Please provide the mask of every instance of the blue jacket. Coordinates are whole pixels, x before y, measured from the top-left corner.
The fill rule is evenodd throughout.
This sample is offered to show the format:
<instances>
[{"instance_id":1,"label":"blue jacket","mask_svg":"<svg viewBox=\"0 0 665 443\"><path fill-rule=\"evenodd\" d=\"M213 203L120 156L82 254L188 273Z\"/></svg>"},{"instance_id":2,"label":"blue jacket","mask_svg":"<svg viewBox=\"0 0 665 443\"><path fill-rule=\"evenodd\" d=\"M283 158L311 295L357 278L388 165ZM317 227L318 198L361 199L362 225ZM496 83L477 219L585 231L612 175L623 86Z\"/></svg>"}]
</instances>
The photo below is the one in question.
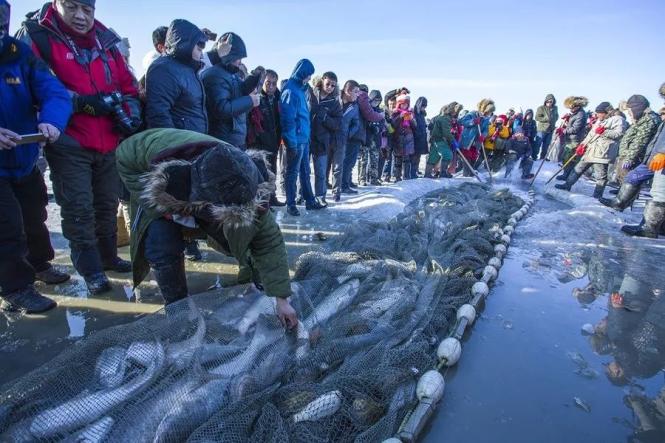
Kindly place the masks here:
<instances>
[{"instance_id":1,"label":"blue jacket","mask_svg":"<svg viewBox=\"0 0 665 443\"><path fill-rule=\"evenodd\" d=\"M477 111L473 111L466 114L459 122L463 127L462 137L461 138L460 149L468 149L472 144L479 147L481 145L477 142L478 132L478 127L474 122L475 118L480 118L481 120L480 126L483 136L487 136L489 130L490 122L489 117L484 117Z\"/></svg>"},{"instance_id":2,"label":"blue jacket","mask_svg":"<svg viewBox=\"0 0 665 443\"><path fill-rule=\"evenodd\" d=\"M295 148L297 144L301 144L308 143L310 139L310 113L308 108L306 95L307 85L303 84L303 80L314 73L314 66L309 60L303 59L298 62L281 95L281 114L282 136L287 148Z\"/></svg>"},{"instance_id":3,"label":"blue jacket","mask_svg":"<svg viewBox=\"0 0 665 443\"><path fill-rule=\"evenodd\" d=\"M43 61L36 57L28 45L7 36L0 57L0 126L21 135L36 133L38 124L49 123L63 132L72 113L72 104L70 95L62 84L50 71ZM17 146L10 150L0 150L0 177L21 178L31 173L35 166L39 153L39 146L35 144Z\"/></svg>"}]
</instances>

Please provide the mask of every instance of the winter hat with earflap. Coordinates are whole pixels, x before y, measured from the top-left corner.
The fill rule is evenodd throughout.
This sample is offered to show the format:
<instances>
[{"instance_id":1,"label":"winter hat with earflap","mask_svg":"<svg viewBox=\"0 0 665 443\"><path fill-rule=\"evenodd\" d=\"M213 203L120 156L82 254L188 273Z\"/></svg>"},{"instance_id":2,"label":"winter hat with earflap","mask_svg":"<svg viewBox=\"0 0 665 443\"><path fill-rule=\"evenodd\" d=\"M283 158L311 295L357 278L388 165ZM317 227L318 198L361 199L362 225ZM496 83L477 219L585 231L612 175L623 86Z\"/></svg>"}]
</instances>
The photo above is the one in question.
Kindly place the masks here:
<instances>
[{"instance_id":1,"label":"winter hat with earflap","mask_svg":"<svg viewBox=\"0 0 665 443\"><path fill-rule=\"evenodd\" d=\"M5 42L9 35L10 11L11 12L9 3L5 0L0 0L0 51L4 48Z\"/></svg>"},{"instance_id":2,"label":"winter hat with earflap","mask_svg":"<svg viewBox=\"0 0 665 443\"><path fill-rule=\"evenodd\" d=\"M626 104L627 107L631 112L635 121L639 120L644 114L647 109L650 105L649 101L643 95L636 94L629 98Z\"/></svg>"},{"instance_id":3,"label":"winter hat with earflap","mask_svg":"<svg viewBox=\"0 0 665 443\"><path fill-rule=\"evenodd\" d=\"M483 99L479 102L478 107L478 111L482 114L489 114L493 113L496 109L494 101L491 99Z\"/></svg>"},{"instance_id":4,"label":"winter hat with earflap","mask_svg":"<svg viewBox=\"0 0 665 443\"><path fill-rule=\"evenodd\" d=\"M585 108L588 104L588 100L586 97L580 96L571 96L566 98L564 102L564 106L568 109L572 109L576 107Z\"/></svg>"},{"instance_id":5,"label":"winter hat with earflap","mask_svg":"<svg viewBox=\"0 0 665 443\"><path fill-rule=\"evenodd\" d=\"M613 111L613 107L612 106L609 102L601 102L595 109L596 114L597 113L606 113L608 114Z\"/></svg>"}]
</instances>

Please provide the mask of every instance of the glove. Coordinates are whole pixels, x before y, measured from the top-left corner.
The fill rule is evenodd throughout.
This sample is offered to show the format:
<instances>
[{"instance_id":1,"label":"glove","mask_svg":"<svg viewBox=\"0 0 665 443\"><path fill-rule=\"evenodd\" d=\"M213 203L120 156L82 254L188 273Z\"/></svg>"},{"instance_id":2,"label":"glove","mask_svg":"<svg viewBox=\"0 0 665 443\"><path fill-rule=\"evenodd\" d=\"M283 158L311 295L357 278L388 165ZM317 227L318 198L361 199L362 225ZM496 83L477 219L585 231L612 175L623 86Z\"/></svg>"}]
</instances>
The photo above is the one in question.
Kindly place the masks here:
<instances>
[{"instance_id":1,"label":"glove","mask_svg":"<svg viewBox=\"0 0 665 443\"><path fill-rule=\"evenodd\" d=\"M656 172L664 169L665 167L665 153L657 153L653 158L649 164L649 169L654 172Z\"/></svg>"},{"instance_id":2,"label":"glove","mask_svg":"<svg viewBox=\"0 0 665 443\"><path fill-rule=\"evenodd\" d=\"M486 138L485 136L481 135L478 137L478 141L482 144L485 142Z\"/></svg>"},{"instance_id":3,"label":"glove","mask_svg":"<svg viewBox=\"0 0 665 443\"><path fill-rule=\"evenodd\" d=\"M112 105L105 102L101 94L96 94L94 95L75 95L73 98L73 109L75 113L84 113L93 116L104 116L112 114L114 110Z\"/></svg>"},{"instance_id":4,"label":"glove","mask_svg":"<svg viewBox=\"0 0 665 443\"><path fill-rule=\"evenodd\" d=\"M480 125L482 120L478 117L479 118L475 118L473 122L475 126L476 125Z\"/></svg>"},{"instance_id":5,"label":"glove","mask_svg":"<svg viewBox=\"0 0 665 443\"><path fill-rule=\"evenodd\" d=\"M626 160L622 165L622 169L626 170L630 170L631 169L633 164L632 161L628 160Z\"/></svg>"},{"instance_id":6,"label":"glove","mask_svg":"<svg viewBox=\"0 0 665 443\"><path fill-rule=\"evenodd\" d=\"M581 157L585 154L586 148L586 146L582 144L581 144L579 145L578 145L575 151L576 155Z\"/></svg>"},{"instance_id":7,"label":"glove","mask_svg":"<svg viewBox=\"0 0 665 443\"><path fill-rule=\"evenodd\" d=\"M605 132L606 128L603 126L599 126L595 129L595 133L599 135L601 135Z\"/></svg>"},{"instance_id":8,"label":"glove","mask_svg":"<svg viewBox=\"0 0 665 443\"><path fill-rule=\"evenodd\" d=\"M141 119L134 117L130 118L130 124L128 125L121 122L116 123L114 129L119 133L125 136L130 136L138 131L142 123Z\"/></svg>"},{"instance_id":9,"label":"glove","mask_svg":"<svg viewBox=\"0 0 665 443\"><path fill-rule=\"evenodd\" d=\"M565 132L564 133L564 128L557 128L556 132L557 136L562 137L564 136Z\"/></svg>"},{"instance_id":10,"label":"glove","mask_svg":"<svg viewBox=\"0 0 665 443\"><path fill-rule=\"evenodd\" d=\"M563 121L568 122L570 118L570 114L565 114L562 118Z\"/></svg>"}]
</instances>

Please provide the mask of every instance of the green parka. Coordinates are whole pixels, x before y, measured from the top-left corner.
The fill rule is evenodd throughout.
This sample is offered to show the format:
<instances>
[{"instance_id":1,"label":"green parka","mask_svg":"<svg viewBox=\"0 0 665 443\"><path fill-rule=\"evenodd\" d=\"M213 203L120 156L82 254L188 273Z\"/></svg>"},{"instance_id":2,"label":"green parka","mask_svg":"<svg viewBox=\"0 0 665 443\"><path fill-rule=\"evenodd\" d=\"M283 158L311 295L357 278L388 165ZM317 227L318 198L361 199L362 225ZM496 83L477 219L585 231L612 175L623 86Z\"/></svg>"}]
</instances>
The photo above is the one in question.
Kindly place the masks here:
<instances>
[{"instance_id":1,"label":"green parka","mask_svg":"<svg viewBox=\"0 0 665 443\"><path fill-rule=\"evenodd\" d=\"M134 287L138 286L148 274L150 269L144 253L144 239L149 224L158 218L174 214L189 215L208 202L191 202L179 200L166 192L168 176L165 169L174 162L189 164L203 152L223 142L215 138L195 132L168 128L164 129L152 129L128 138L120 144L116 152L118 171L131 196L130 202L131 232L130 252L132 261ZM267 295L283 298L291 296L288 263L285 244L279 227L270 211L262 209L261 205L274 189L274 174L270 173L270 180L259 185L256 201L241 207L216 207L215 215L216 229L206 232L210 244L217 250L238 260L240 268L239 283L256 282L263 285ZM265 160L261 153L247 150L248 155Z\"/></svg>"}]
</instances>

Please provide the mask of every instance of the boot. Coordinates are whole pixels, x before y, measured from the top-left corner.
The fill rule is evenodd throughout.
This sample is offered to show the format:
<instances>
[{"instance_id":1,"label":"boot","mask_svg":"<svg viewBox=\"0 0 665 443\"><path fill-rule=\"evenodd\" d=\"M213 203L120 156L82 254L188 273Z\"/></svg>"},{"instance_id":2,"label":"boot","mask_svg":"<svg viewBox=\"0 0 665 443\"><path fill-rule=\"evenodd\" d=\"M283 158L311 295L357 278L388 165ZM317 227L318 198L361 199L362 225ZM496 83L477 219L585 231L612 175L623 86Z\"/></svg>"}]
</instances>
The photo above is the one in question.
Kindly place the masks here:
<instances>
[{"instance_id":1,"label":"boot","mask_svg":"<svg viewBox=\"0 0 665 443\"><path fill-rule=\"evenodd\" d=\"M424 177L427 178L433 178L432 173L434 166L435 165L431 165L428 163L427 162ZM443 171L443 168L442 169Z\"/></svg>"},{"instance_id":2,"label":"boot","mask_svg":"<svg viewBox=\"0 0 665 443\"><path fill-rule=\"evenodd\" d=\"M2 302L0 305L0 309L9 312L14 312L23 311L28 314L32 314L45 312L55 307L58 304L53 300L40 294L34 287L33 285L29 285L21 290L16 291L6 295L2 296Z\"/></svg>"},{"instance_id":3,"label":"boot","mask_svg":"<svg viewBox=\"0 0 665 443\"><path fill-rule=\"evenodd\" d=\"M300 216L300 213L296 206L287 206L287 214L293 216Z\"/></svg>"},{"instance_id":4,"label":"boot","mask_svg":"<svg viewBox=\"0 0 665 443\"><path fill-rule=\"evenodd\" d=\"M593 194L593 198L600 200L603 196L604 191L605 189L605 185L602 185L596 184Z\"/></svg>"},{"instance_id":5,"label":"boot","mask_svg":"<svg viewBox=\"0 0 665 443\"><path fill-rule=\"evenodd\" d=\"M128 273L132 271L132 267L131 262L119 258L117 254L117 239L115 234L113 236L105 238L98 238L98 249L102 262L104 271L114 271L120 273Z\"/></svg>"},{"instance_id":6,"label":"boot","mask_svg":"<svg viewBox=\"0 0 665 443\"><path fill-rule=\"evenodd\" d=\"M70 280L70 275L59 271L49 264L47 268L41 271L35 273L35 279L44 283L51 285L63 283Z\"/></svg>"},{"instance_id":7,"label":"boot","mask_svg":"<svg viewBox=\"0 0 665 443\"><path fill-rule=\"evenodd\" d=\"M270 200L270 206L275 207L281 207L286 206L286 203L278 200L275 194L272 194Z\"/></svg>"},{"instance_id":8,"label":"boot","mask_svg":"<svg viewBox=\"0 0 665 443\"><path fill-rule=\"evenodd\" d=\"M644 210L644 214L643 223L637 226L633 225L624 226L620 229L625 233L632 236L651 238L657 239L665 220L665 202L656 202L651 200L648 201Z\"/></svg>"},{"instance_id":9,"label":"boot","mask_svg":"<svg viewBox=\"0 0 665 443\"><path fill-rule=\"evenodd\" d=\"M604 205L619 211L623 211L624 210L631 205L635 198L639 195L640 189L640 185L633 185L626 182L620 187L618 195L613 199L604 198L600 198L599 201Z\"/></svg>"},{"instance_id":10,"label":"boot","mask_svg":"<svg viewBox=\"0 0 665 443\"><path fill-rule=\"evenodd\" d=\"M350 188L343 188L341 192L342 194L346 194L353 195L358 194L358 191Z\"/></svg>"},{"instance_id":11,"label":"boot","mask_svg":"<svg viewBox=\"0 0 665 443\"><path fill-rule=\"evenodd\" d=\"M187 260L192 261L198 261L202 260L202 255L198 246L197 240L191 240L186 244L184 253Z\"/></svg>"},{"instance_id":12,"label":"boot","mask_svg":"<svg viewBox=\"0 0 665 443\"><path fill-rule=\"evenodd\" d=\"M158 265L152 265L154 275L165 302L165 306L183 299L188 296L188 292L184 260L185 259L181 258L176 261L168 264Z\"/></svg>"},{"instance_id":13,"label":"boot","mask_svg":"<svg viewBox=\"0 0 665 443\"><path fill-rule=\"evenodd\" d=\"M321 201L317 198L316 197L312 203L307 203L306 205L306 209L309 210L318 210L323 209L327 207L327 205L320 202Z\"/></svg>"},{"instance_id":14,"label":"boot","mask_svg":"<svg viewBox=\"0 0 665 443\"><path fill-rule=\"evenodd\" d=\"M84 279L88 290L92 295L99 295L113 290L108 279L103 272L85 276L84 275Z\"/></svg>"},{"instance_id":15,"label":"boot","mask_svg":"<svg viewBox=\"0 0 665 443\"><path fill-rule=\"evenodd\" d=\"M566 180L565 178L565 183L555 185L555 188L570 191L573 185L576 183L580 176L575 170L571 170L567 175Z\"/></svg>"}]
</instances>

